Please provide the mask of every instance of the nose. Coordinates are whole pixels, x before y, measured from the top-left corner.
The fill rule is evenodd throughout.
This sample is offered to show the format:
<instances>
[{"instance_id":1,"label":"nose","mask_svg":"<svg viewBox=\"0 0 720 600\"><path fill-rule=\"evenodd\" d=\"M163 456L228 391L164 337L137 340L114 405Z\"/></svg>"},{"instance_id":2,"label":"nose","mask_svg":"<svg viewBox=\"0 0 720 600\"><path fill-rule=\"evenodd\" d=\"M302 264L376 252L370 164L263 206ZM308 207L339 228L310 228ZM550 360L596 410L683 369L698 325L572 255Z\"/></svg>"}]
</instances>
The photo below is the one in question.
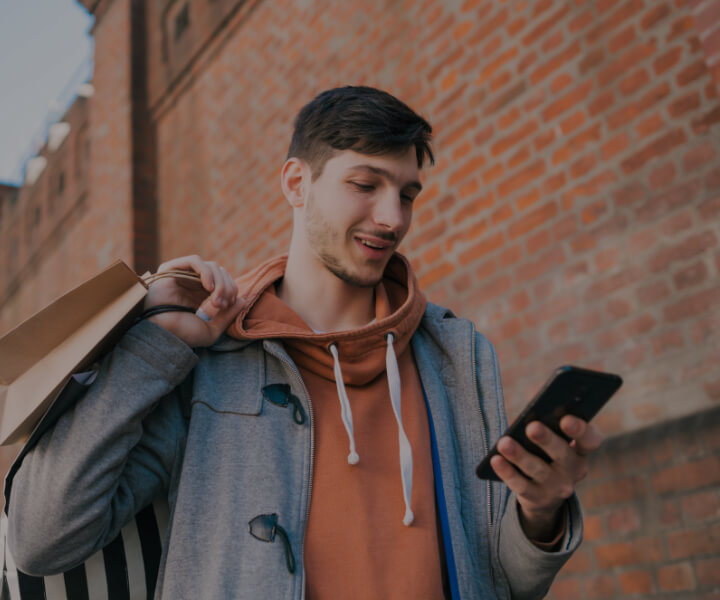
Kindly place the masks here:
<instances>
[{"instance_id":1,"label":"nose","mask_svg":"<svg viewBox=\"0 0 720 600\"><path fill-rule=\"evenodd\" d=\"M388 188L384 193L379 196L374 206L373 219L376 225L381 228L389 231L396 232L402 231L407 225L411 214L411 207L403 203L399 191L394 189Z\"/></svg>"}]
</instances>

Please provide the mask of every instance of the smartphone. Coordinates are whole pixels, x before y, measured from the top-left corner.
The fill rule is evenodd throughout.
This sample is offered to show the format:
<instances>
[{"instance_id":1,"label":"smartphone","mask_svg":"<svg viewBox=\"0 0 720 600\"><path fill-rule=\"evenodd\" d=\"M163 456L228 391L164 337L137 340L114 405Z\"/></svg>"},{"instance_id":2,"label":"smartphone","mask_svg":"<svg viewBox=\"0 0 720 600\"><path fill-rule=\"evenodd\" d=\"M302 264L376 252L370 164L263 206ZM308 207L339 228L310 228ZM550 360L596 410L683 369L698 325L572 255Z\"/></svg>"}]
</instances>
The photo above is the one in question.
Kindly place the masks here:
<instances>
[{"instance_id":1,"label":"smartphone","mask_svg":"<svg viewBox=\"0 0 720 600\"><path fill-rule=\"evenodd\" d=\"M564 415L571 414L589 422L620 387L622 383L621 377L615 374L589 370L573 366L562 366L557 369L539 392L507 429L503 435L509 435L530 452L550 463L551 459L544 451L528 439L525 433L526 426L533 421L540 421L569 442L569 438L559 429L559 422ZM490 459L498 453L496 444L476 468L476 473L479 478L500 481L490 464Z\"/></svg>"}]
</instances>

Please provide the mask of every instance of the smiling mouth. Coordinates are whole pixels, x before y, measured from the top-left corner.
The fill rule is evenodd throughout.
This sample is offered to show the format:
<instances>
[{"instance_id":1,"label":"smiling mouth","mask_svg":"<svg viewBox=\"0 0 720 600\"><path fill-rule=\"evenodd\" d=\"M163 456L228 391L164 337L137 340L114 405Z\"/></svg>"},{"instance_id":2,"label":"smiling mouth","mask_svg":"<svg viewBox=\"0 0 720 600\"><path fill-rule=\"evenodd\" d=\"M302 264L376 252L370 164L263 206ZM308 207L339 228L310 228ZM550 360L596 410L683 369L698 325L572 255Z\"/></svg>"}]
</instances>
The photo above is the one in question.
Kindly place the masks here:
<instances>
[{"instance_id":1,"label":"smiling mouth","mask_svg":"<svg viewBox=\"0 0 720 600\"><path fill-rule=\"evenodd\" d=\"M360 239L360 242L367 247L374 249L381 250L383 250L389 247L389 246L374 244L366 240Z\"/></svg>"}]
</instances>

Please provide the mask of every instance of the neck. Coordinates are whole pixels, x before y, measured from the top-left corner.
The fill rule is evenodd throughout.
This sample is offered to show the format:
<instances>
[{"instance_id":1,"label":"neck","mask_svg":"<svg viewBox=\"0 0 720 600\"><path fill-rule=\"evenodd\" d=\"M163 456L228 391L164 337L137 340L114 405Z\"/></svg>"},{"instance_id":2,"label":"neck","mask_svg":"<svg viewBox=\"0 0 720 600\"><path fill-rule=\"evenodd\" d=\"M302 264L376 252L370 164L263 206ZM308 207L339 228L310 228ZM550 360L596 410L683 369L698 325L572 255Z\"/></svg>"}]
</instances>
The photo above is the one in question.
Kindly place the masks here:
<instances>
[{"instance_id":1,"label":"neck","mask_svg":"<svg viewBox=\"0 0 720 600\"><path fill-rule=\"evenodd\" d=\"M375 318L374 288L367 288L354 286L338 278L316 259L312 259L312 264L305 264L291 251L289 255L284 276L277 288L278 297L297 313L312 329L324 332L352 330L363 326Z\"/></svg>"}]
</instances>

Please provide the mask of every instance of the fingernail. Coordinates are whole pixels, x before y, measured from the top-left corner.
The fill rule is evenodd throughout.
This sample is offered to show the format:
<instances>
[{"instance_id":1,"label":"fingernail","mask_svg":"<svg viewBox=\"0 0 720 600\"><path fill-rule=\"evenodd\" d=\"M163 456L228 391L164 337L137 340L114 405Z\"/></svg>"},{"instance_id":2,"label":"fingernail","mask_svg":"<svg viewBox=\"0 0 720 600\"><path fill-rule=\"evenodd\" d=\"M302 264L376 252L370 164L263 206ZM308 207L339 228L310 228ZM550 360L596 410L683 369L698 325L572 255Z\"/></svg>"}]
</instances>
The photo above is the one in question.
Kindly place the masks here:
<instances>
[{"instance_id":1,"label":"fingernail","mask_svg":"<svg viewBox=\"0 0 720 600\"><path fill-rule=\"evenodd\" d=\"M195 314L204 321L209 322L212 320L211 317L200 308L198 308Z\"/></svg>"}]
</instances>

